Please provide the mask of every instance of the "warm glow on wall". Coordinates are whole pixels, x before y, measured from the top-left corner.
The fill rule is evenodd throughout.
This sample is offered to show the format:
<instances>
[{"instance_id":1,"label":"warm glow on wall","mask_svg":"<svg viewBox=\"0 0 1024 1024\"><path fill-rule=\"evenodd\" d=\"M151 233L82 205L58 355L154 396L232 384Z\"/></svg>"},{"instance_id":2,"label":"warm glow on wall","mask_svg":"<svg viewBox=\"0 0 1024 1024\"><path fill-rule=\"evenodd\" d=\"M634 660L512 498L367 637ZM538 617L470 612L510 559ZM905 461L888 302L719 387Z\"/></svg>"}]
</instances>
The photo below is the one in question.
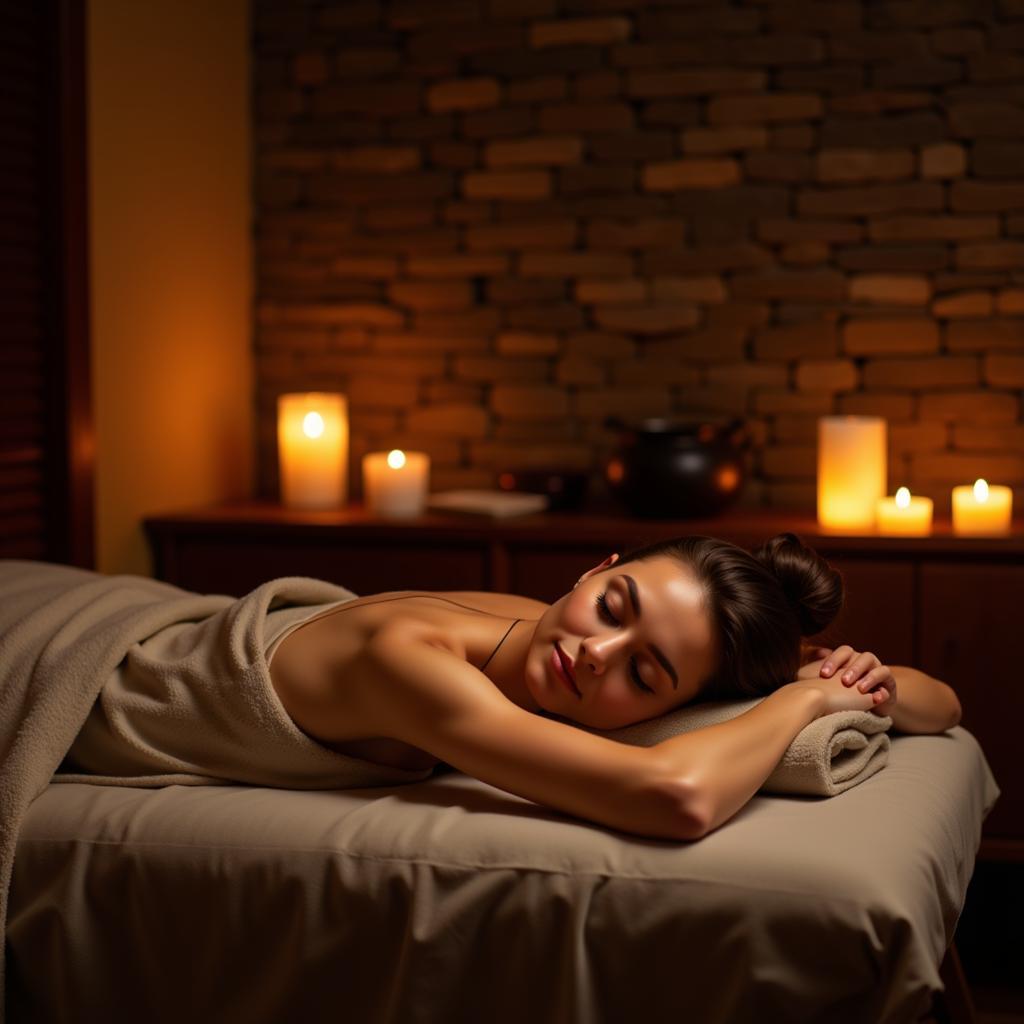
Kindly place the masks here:
<instances>
[{"instance_id":1,"label":"warm glow on wall","mask_svg":"<svg viewBox=\"0 0 1024 1024\"><path fill-rule=\"evenodd\" d=\"M887 473L887 438L886 421L878 417L856 416L821 417L818 422L817 501L817 518L822 527L840 530L874 530L878 501L885 496Z\"/></svg>"},{"instance_id":2,"label":"warm glow on wall","mask_svg":"<svg viewBox=\"0 0 1024 1024\"><path fill-rule=\"evenodd\" d=\"M344 395L314 392L280 395L278 401L278 447L282 501L287 507L307 509L335 508L344 505L347 499L348 428L347 401Z\"/></svg>"}]
</instances>

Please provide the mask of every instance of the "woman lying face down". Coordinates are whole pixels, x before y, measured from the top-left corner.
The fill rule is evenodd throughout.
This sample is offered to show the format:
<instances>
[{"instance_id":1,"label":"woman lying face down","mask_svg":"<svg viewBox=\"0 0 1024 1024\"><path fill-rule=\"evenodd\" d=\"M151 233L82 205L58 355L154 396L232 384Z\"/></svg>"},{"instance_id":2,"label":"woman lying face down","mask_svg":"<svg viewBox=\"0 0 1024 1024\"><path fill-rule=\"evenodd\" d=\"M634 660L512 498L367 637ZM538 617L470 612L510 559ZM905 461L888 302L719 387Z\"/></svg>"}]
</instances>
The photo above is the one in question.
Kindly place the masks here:
<instances>
[{"instance_id":1,"label":"woman lying face down","mask_svg":"<svg viewBox=\"0 0 1024 1024\"><path fill-rule=\"evenodd\" d=\"M371 595L345 604L287 637L271 663L271 678L286 710L304 731L334 749L370 760L410 756L441 762L518 795L638 834L692 839L722 822L757 791L797 734L819 716L843 709L896 715L896 679L876 657L846 648L816 650L817 662L800 640L817 634L836 618L844 600L841 575L793 534L780 534L752 552L712 537L690 536L607 557L552 605L510 595L457 592ZM744 699L765 697L758 706L730 721L638 748L574 728L614 729L659 716L691 701ZM899 684L920 713L904 719L909 731L941 731L959 721L959 703L946 685L907 668Z\"/></svg>"},{"instance_id":2,"label":"woman lying face down","mask_svg":"<svg viewBox=\"0 0 1024 1024\"><path fill-rule=\"evenodd\" d=\"M487 670L500 689L530 711L551 712L594 728L613 729L654 717L695 700L761 697L796 677L800 664L800 634L818 632L834 618L842 605L843 587L839 574L792 535L781 535L751 554L733 544L698 535L649 545L620 558L616 553L581 576L576 586L535 621L518 626L528 637L511 635L501 646L512 645L503 662L500 649ZM514 676L522 675L525 689L517 693Z\"/></svg>"},{"instance_id":3,"label":"woman lying face down","mask_svg":"<svg viewBox=\"0 0 1024 1024\"><path fill-rule=\"evenodd\" d=\"M611 729L655 717L699 696L719 659L717 631L706 592L691 571L671 556L657 556L620 565L618 555L614 555L584 575L572 590L550 607L534 625L523 670L526 687L538 708L595 728Z\"/></svg>"}]
</instances>

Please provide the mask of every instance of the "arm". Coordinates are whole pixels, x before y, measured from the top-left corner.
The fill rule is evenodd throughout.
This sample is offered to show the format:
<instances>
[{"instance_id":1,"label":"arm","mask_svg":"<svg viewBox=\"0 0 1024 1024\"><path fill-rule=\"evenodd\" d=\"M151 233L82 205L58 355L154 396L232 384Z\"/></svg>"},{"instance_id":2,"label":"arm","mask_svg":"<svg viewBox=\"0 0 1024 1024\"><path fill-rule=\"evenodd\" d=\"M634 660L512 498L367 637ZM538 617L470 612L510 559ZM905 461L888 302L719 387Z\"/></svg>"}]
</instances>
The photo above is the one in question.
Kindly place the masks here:
<instances>
[{"instance_id":1,"label":"arm","mask_svg":"<svg viewBox=\"0 0 1024 1024\"><path fill-rule=\"evenodd\" d=\"M897 685L897 699L888 701L879 706L877 713L890 716L893 722L893 729L903 733L918 734L939 733L958 725L961 719L962 709L954 690L947 684L913 668L893 665L891 670Z\"/></svg>"},{"instance_id":2,"label":"arm","mask_svg":"<svg viewBox=\"0 0 1024 1024\"><path fill-rule=\"evenodd\" d=\"M669 773L654 749L630 746L530 713L510 701L477 670L415 623L395 619L370 639L361 655L356 674L373 685L359 685L347 691L346 703L358 702L359 719L377 735L392 737L424 749L460 771L516 795L616 829L647 837L693 839L698 828L690 814L686 781Z\"/></svg>"},{"instance_id":3,"label":"arm","mask_svg":"<svg viewBox=\"0 0 1024 1024\"><path fill-rule=\"evenodd\" d=\"M879 700L872 709L875 713L891 717L895 731L913 734L930 734L942 732L959 724L962 712L960 703L954 691L949 685L914 668L882 665L875 655L868 652L860 654L846 644L831 651L827 648L817 648L815 652L823 656L819 660L806 662L797 675L800 680L834 676L840 679L849 672L851 678L843 681L846 686L879 691Z\"/></svg>"},{"instance_id":4,"label":"arm","mask_svg":"<svg viewBox=\"0 0 1024 1024\"><path fill-rule=\"evenodd\" d=\"M374 685L357 687L360 720L379 735L393 737L426 750L459 770L506 791L610 827L648 837L688 840L701 838L735 814L752 797L774 769L797 734L819 715L848 707L867 708L872 702L866 695L848 691L836 681L793 681L735 719L668 739L647 749L623 744L532 714L512 703L461 657L425 634L418 623L397 620L380 630L365 647L358 675L371 679Z\"/></svg>"},{"instance_id":5,"label":"arm","mask_svg":"<svg viewBox=\"0 0 1024 1024\"><path fill-rule=\"evenodd\" d=\"M694 803L693 815L700 824L699 836L705 835L733 816L753 796L775 768L798 733L827 710L825 697L817 688L791 684L779 688L750 710L728 721L676 736L661 742L651 749L660 752L682 774L691 779Z\"/></svg>"}]
</instances>

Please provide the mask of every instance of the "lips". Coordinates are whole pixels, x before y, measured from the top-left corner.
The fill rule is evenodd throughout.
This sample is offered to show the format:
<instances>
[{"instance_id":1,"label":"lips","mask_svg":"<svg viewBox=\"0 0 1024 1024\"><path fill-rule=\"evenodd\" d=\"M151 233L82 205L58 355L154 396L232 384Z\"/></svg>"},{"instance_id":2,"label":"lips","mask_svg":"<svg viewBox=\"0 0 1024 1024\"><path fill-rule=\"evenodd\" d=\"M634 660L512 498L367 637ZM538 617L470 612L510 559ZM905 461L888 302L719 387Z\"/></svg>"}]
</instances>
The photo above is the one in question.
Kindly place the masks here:
<instances>
[{"instance_id":1,"label":"lips","mask_svg":"<svg viewBox=\"0 0 1024 1024\"><path fill-rule=\"evenodd\" d=\"M554 645L554 653L551 660L553 668L556 673L577 697L581 696L579 691L575 683L575 677L572 662L556 642Z\"/></svg>"}]
</instances>

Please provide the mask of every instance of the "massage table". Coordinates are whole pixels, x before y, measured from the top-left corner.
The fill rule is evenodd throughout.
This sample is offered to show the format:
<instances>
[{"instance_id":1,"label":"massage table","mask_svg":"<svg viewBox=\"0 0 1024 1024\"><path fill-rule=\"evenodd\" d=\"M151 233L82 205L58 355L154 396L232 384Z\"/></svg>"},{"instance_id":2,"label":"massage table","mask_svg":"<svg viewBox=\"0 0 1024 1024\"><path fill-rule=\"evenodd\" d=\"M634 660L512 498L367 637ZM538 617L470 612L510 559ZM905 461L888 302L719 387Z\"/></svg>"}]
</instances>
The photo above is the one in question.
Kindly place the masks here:
<instances>
[{"instance_id":1,"label":"massage table","mask_svg":"<svg viewBox=\"0 0 1024 1024\"><path fill-rule=\"evenodd\" d=\"M940 973L965 899L985 818L999 792L976 738L960 726L938 736L892 735L888 763L868 780L829 798L759 793L730 820L698 842L646 839L606 828L517 797L450 769L410 785L310 791L232 785L138 788L69 783L47 785L27 810L18 837L7 915L8 1020L194 1022L350 1021L354 1024L550 1024L806 1022L881 1024L922 1020L945 985Z\"/></svg>"}]
</instances>

